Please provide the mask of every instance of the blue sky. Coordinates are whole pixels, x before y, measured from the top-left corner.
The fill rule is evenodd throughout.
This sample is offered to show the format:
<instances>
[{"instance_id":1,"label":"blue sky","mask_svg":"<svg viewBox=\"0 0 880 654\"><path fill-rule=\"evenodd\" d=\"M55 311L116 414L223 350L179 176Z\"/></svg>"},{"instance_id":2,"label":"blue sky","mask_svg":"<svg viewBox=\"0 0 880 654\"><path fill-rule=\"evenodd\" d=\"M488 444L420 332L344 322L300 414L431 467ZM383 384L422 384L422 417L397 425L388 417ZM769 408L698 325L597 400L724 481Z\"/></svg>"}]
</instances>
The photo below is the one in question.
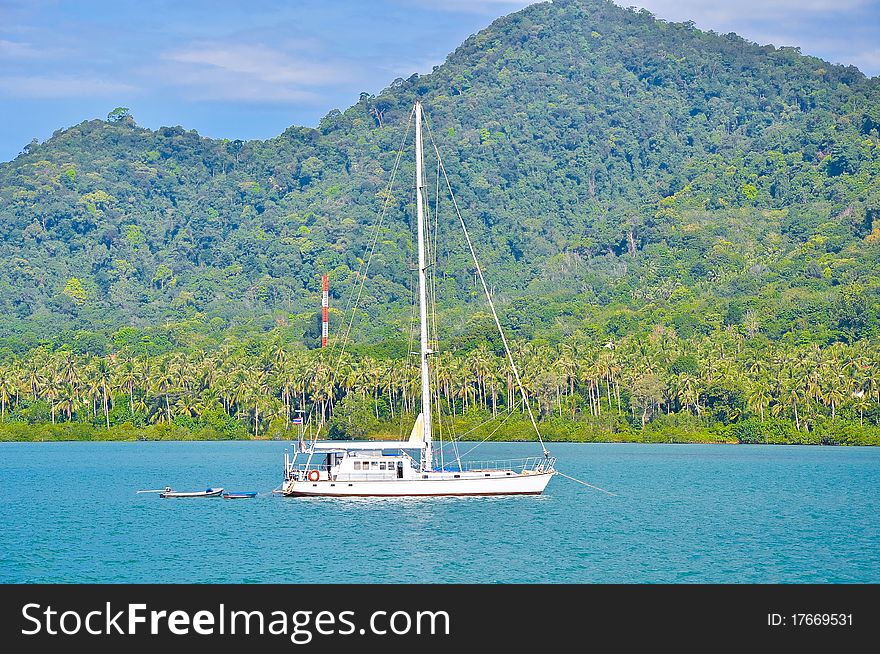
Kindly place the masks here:
<instances>
[{"instance_id":1,"label":"blue sky","mask_svg":"<svg viewBox=\"0 0 880 654\"><path fill-rule=\"evenodd\" d=\"M293 124L313 125L331 109L349 107L362 91L376 93L397 77L429 72L466 37L488 25L495 18L530 4L522 0L145 0L137 2L93 0L0 0L0 162L14 158L31 139L46 140L53 131L93 117L103 117L116 106L129 106L139 124L151 127L179 124L211 137L268 138ZM619 5L645 7L662 19L694 21L698 27L724 33L734 31L756 42L800 46L803 52L858 67L870 76L880 74L880 0L620 0Z\"/></svg>"}]
</instances>

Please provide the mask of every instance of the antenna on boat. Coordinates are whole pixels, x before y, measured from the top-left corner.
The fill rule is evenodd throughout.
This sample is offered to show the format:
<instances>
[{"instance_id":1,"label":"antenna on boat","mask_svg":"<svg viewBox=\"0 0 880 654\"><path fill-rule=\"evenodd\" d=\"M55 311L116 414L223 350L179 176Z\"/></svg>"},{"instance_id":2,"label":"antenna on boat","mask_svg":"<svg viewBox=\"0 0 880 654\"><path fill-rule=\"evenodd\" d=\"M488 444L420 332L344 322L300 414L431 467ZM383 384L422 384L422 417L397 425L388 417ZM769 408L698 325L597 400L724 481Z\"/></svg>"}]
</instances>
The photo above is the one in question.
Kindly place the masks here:
<instances>
[{"instance_id":1,"label":"antenna on boat","mask_svg":"<svg viewBox=\"0 0 880 654\"><path fill-rule=\"evenodd\" d=\"M295 410L296 414L293 421L294 424L298 425L298 447L297 451L301 452L305 451L304 436L305 423L304 415L305 411L301 408Z\"/></svg>"}]
</instances>

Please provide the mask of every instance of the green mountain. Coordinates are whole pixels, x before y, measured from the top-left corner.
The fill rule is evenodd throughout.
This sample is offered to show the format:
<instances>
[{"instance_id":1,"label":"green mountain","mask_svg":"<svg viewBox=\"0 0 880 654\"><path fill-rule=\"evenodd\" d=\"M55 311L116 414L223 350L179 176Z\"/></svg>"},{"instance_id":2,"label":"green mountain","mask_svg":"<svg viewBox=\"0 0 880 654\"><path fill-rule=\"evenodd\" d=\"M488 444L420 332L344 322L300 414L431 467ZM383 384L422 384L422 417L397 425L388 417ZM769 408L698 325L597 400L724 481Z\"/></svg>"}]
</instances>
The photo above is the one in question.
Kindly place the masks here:
<instances>
[{"instance_id":1,"label":"green mountain","mask_svg":"<svg viewBox=\"0 0 880 654\"><path fill-rule=\"evenodd\" d=\"M293 127L268 142L212 140L178 127L145 130L123 111L57 132L0 169L0 354L19 354L39 344L73 343L74 349L100 354L147 339L153 349L280 327L288 338L314 345L320 274L330 272L335 305L343 306L376 224L412 103L421 97L460 202L514 338L555 341L579 332L592 340L648 333L659 324L685 338L727 329L774 341L846 343L876 334L880 233L880 79L800 53L660 20L601 0L559 0L533 6L499 20L464 43L430 74L396 80L377 96L365 94L347 111L330 111L317 128ZM413 257L408 214L413 163L405 159L369 273L358 334L398 347L409 324ZM486 338L471 300L479 297L449 206L440 201L439 300L453 344L463 349Z\"/></svg>"}]
</instances>

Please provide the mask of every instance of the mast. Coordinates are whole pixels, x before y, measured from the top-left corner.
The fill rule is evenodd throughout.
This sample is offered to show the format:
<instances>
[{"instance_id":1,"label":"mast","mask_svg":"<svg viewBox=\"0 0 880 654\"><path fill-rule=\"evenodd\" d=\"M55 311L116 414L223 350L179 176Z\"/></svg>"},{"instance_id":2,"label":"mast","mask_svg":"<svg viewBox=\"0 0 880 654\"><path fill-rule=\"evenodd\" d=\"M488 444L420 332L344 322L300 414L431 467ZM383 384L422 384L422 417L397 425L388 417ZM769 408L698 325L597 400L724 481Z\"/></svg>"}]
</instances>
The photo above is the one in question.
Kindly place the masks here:
<instances>
[{"instance_id":1,"label":"mast","mask_svg":"<svg viewBox=\"0 0 880 654\"><path fill-rule=\"evenodd\" d=\"M420 352L424 451L422 462L423 469L431 470L433 465L432 456L432 419L429 356L432 352L429 348L428 334L426 273L427 269L426 254L426 232L423 202L424 189L422 123L422 104L417 101L415 105L415 114L416 132L415 136L416 156L416 196L417 218L419 299L420 321Z\"/></svg>"}]
</instances>

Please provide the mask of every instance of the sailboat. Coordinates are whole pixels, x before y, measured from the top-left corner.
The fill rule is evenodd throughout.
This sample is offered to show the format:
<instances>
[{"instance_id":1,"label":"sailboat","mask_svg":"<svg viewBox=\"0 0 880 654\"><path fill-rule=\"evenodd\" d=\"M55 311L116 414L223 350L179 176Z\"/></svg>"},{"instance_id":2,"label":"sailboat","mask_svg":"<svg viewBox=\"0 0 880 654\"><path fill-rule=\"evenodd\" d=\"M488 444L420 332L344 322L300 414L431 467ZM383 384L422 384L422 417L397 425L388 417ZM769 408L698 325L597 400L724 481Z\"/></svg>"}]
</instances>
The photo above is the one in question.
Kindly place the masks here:
<instances>
[{"instance_id":1,"label":"sailboat","mask_svg":"<svg viewBox=\"0 0 880 654\"><path fill-rule=\"evenodd\" d=\"M466 239L521 395L543 451L542 455L507 461L463 461L458 456L453 464L442 462L438 467L433 435L430 347L428 326L427 249L428 228L425 216L425 200L423 129L423 107L416 101L413 112L415 117L416 199L420 341L421 411L406 441L372 441L304 440L301 436L293 457L285 451L284 480L279 490L281 494L294 497L367 497L537 495L542 493L556 472L555 461L545 447L524 391L521 381L464 222L455 205Z\"/></svg>"}]
</instances>

